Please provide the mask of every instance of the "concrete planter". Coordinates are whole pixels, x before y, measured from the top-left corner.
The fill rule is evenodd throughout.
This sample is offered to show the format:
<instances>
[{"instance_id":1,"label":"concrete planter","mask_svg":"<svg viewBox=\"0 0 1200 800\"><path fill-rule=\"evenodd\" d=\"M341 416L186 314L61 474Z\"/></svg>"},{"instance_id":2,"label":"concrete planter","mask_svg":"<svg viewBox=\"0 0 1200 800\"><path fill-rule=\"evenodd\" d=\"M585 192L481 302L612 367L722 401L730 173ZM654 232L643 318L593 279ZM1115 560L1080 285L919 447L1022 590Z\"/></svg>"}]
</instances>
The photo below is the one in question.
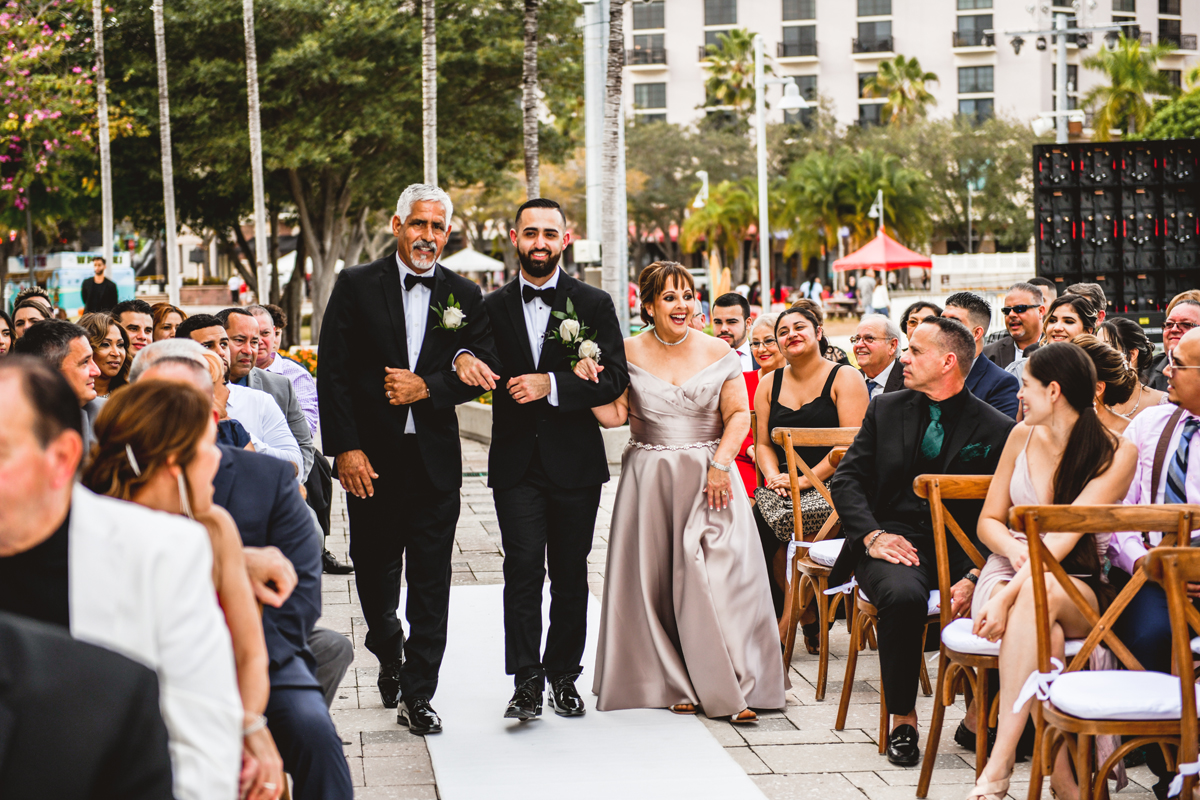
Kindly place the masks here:
<instances>
[{"instance_id":1,"label":"concrete planter","mask_svg":"<svg viewBox=\"0 0 1200 800\"><path fill-rule=\"evenodd\" d=\"M456 407L461 436L490 445L492 425L492 406L476 402L467 402ZM619 469L623 452L630 435L628 426L601 430L607 458L611 471L615 474Z\"/></svg>"}]
</instances>

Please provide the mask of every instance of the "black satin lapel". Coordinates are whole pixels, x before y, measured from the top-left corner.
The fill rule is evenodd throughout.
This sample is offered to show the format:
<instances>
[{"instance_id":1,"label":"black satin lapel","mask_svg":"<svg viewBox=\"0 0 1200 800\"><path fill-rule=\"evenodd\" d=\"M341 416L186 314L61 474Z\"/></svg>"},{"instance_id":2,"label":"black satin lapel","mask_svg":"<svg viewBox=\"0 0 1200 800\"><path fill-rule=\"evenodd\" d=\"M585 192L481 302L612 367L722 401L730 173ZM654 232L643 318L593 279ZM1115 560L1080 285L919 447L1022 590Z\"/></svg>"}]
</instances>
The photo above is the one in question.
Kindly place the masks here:
<instances>
[{"instance_id":1,"label":"black satin lapel","mask_svg":"<svg viewBox=\"0 0 1200 800\"><path fill-rule=\"evenodd\" d=\"M553 315L557 313L565 313L567 301L573 294L573 288L568 277L564 273L559 276L555 298L543 337L541 356L536 368L538 372L543 372L543 365L553 358L553 354L548 352L553 348L557 348L561 346L557 340L550 335L563 321Z\"/></svg>"},{"instance_id":2,"label":"black satin lapel","mask_svg":"<svg viewBox=\"0 0 1200 800\"><path fill-rule=\"evenodd\" d=\"M530 346L523 308L523 302L520 289L520 278L515 278L502 290L507 293L504 298L504 304L507 309L511 325L518 344L517 348L522 354L524 361L523 367L518 372L525 373L536 370ZM513 370L515 374L519 370Z\"/></svg>"},{"instance_id":3,"label":"black satin lapel","mask_svg":"<svg viewBox=\"0 0 1200 800\"><path fill-rule=\"evenodd\" d=\"M393 327L400 360L400 367L409 370L407 338L405 321L403 289L399 276L399 268L392 262L385 261L381 271L381 283L384 301Z\"/></svg>"}]
</instances>

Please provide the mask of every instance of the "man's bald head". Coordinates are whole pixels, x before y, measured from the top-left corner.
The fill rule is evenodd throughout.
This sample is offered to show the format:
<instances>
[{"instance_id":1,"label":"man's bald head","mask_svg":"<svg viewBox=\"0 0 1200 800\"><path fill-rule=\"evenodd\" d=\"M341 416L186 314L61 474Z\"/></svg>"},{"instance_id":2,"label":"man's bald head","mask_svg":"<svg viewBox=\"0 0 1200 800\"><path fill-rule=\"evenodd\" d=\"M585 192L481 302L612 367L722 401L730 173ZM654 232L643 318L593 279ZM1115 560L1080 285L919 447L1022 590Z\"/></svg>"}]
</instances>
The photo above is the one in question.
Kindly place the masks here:
<instances>
[{"instance_id":1,"label":"man's bald head","mask_svg":"<svg viewBox=\"0 0 1200 800\"><path fill-rule=\"evenodd\" d=\"M212 399L214 392L213 384L207 368L203 365L191 359L168 356L157 361L141 373L139 380L162 380L187 384L195 387Z\"/></svg>"}]
</instances>

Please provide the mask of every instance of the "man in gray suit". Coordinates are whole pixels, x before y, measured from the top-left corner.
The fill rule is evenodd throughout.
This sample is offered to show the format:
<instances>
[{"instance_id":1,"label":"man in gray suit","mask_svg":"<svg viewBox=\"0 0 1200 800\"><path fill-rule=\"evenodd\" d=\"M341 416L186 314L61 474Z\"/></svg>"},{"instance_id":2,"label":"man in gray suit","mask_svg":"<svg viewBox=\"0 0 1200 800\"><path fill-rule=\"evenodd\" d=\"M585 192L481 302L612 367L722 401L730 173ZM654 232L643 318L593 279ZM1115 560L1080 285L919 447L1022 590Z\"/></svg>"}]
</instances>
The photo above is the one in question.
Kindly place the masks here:
<instances>
[{"instance_id":1,"label":"man in gray suit","mask_svg":"<svg viewBox=\"0 0 1200 800\"><path fill-rule=\"evenodd\" d=\"M240 307L226 308L215 316L221 320L229 336L229 382L265 392L271 395L286 417L289 428L300 448L304 462L300 475L302 480L309 474L315 459L315 449L310 430L291 383L287 378L261 369L256 366L257 354L260 338L258 322L253 314Z\"/></svg>"}]
</instances>

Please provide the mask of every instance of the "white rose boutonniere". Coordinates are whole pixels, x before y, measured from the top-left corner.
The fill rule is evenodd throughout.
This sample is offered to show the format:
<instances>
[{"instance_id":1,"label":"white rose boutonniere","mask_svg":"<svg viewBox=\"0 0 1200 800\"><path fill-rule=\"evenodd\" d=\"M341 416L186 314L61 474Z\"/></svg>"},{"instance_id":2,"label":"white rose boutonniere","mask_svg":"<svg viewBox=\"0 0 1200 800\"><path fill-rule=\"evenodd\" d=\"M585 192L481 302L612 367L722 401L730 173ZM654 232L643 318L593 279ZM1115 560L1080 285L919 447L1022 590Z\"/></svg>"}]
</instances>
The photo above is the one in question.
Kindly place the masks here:
<instances>
[{"instance_id":1,"label":"white rose boutonniere","mask_svg":"<svg viewBox=\"0 0 1200 800\"><path fill-rule=\"evenodd\" d=\"M453 331L457 331L465 325L466 314L456 301L453 294L448 297L446 307L434 306L433 309L438 316L439 321L435 328Z\"/></svg>"},{"instance_id":2,"label":"white rose boutonniere","mask_svg":"<svg viewBox=\"0 0 1200 800\"><path fill-rule=\"evenodd\" d=\"M575 352L571 364L572 370L580 360L590 358L599 363L601 350L593 339L594 333L579 320L572 301L568 297L565 307L565 311L553 312L553 316L562 321L557 329L550 335Z\"/></svg>"}]
</instances>

